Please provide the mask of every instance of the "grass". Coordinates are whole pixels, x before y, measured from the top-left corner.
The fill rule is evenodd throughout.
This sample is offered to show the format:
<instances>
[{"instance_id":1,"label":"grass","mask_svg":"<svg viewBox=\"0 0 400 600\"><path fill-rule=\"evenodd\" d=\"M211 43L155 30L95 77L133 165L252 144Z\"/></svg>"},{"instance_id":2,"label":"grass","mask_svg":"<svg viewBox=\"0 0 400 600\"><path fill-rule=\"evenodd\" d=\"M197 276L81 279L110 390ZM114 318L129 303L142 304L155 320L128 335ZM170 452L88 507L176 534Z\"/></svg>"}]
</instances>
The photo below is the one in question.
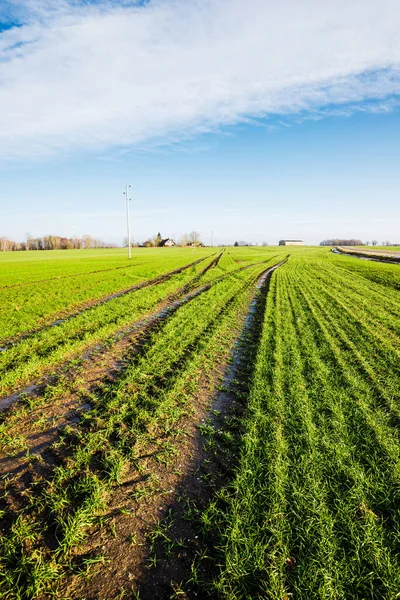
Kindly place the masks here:
<instances>
[{"instance_id":1,"label":"grass","mask_svg":"<svg viewBox=\"0 0 400 600\"><path fill-rule=\"evenodd\" d=\"M130 262L122 253L111 250L97 251L54 251L11 253L0 253L0 286L2 301L2 306L0 342L41 325L50 323L83 307L88 303L178 268L197 260L209 256L213 253L211 249L187 250L183 249L168 249L164 252L142 249L134 250Z\"/></svg>"},{"instance_id":2,"label":"grass","mask_svg":"<svg viewBox=\"0 0 400 600\"><path fill-rule=\"evenodd\" d=\"M87 348L104 341L125 326L130 325L144 318L171 294L177 293L180 288L192 280L205 266L199 264L157 285L143 288L124 296L111 300L105 304L95 306L56 326L39 331L4 349L0 356L0 372L1 378L0 393L4 394L17 385L21 385L61 362L72 359L81 353Z\"/></svg>"},{"instance_id":3,"label":"grass","mask_svg":"<svg viewBox=\"0 0 400 600\"><path fill-rule=\"evenodd\" d=\"M3 349L0 355L0 393L4 396L18 386L22 386L58 365L79 358L83 352L99 343L108 343L112 345L115 341L114 335L122 329L144 320L170 297L178 298L202 285L211 283L233 271L245 268L251 261L245 262L238 266L227 253L219 261L217 267L210 269L202 276L202 272L207 269L217 254L211 257L155 285L137 290L121 297L115 298L104 304L97 305L83 311L54 327L45 328ZM276 260L275 254L262 254L262 261Z\"/></svg>"},{"instance_id":4,"label":"grass","mask_svg":"<svg viewBox=\"0 0 400 600\"><path fill-rule=\"evenodd\" d=\"M400 520L398 479L399 475L400 441L398 430L400 376L398 344L398 292L376 281L372 271L380 271L383 265L368 265L370 277L358 275L359 265L336 256L314 254L306 261L300 256L294 257L274 275L266 309L263 336L260 345L242 434L240 458L235 478L225 492L223 504L212 506L212 526L219 529L219 562L224 565L213 583L217 594L223 598L397 598L400 590L399 529Z\"/></svg>"},{"instance_id":5,"label":"grass","mask_svg":"<svg viewBox=\"0 0 400 600\"><path fill-rule=\"evenodd\" d=\"M179 436L179 421L191 410L190 401L220 358L234 342L236 324L239 315L244 315L252 296L255 281L267 265L268 256L263 255L263 260L253 265L248 261L239 267L228 258L222 259L213 276L207 270L207 281L211 286L182 306L156 329L141 352L131 362L115 383L92 393L91 402L93 408L84 415L77 426L64 428L56 451L63 457L47 477L47 481L38 479L25 495L22 509L7 512L3 520L9 524L0 540L2 548L10 547L19 561L3 563L0 579L7 594L18 594L22 597L36 597L20 576L20 565L26 560L30 559L31 578L37 586L50 586L49 581L43 584L41 571L36 573L36 563L30 547L19 546L12 534L14 525L20 518L33 525L36 533L36 544L43 549L39 560L52 567L55 579L73 567L72 556L84 543L90 529L107 504L113 489L123 481L125 471L139 468L140 455L160 437L162 444L156 447L158 463L167 467L176 450L174 443ZM136 500L146 495L146 488L139 488ZM52 397L57 397L57 383L52 389ZM16 419L11 419L11 427L15 427ZM4 437L10 431L5 428ZM202 283L201 276L196 285Z\"/></svg>"},{"instance_id":6,"label":"grass","mask_svg":"<svg viewBox=\"0 0 400 600\"><path fill-rule=\"evenodd\" d=\"M218 253L200 252L207 259L168 279L77 314L57 327L36 332L0 354L0 386L5 394L66 362L79 364L81 353L101 342L112 349L121 330L127 329L173 300L197 291L158 322L115 379L90 390L90 408L76 424L62 428L53 449L55 462L19 496L6 483L1 504L0 598L34 598L46 593L61 594L65 575L77 570L76 558L85 553L88 536L103 524L109 537L118 539L120 529L106 515L116 490L131 479L141 480L121 510L128 519L136 504L165 493L159 479L161 470L175 469L185 432L185 419L195 419L198 394L216 394L216 372L228 359L248 311L260 273L290 254L288 261L273 274L264 312L256 315L262 333L241 340L249 364L240 364L249 379L234 382L243 413L229 418L215 413L198 425L211 461L226 456L226 486L214 491L207 509L201 513L190 500L186 515L201 536L206 573L195 559L186 582L175 583L175 597L186 596L188 584L213 598L234 599L400 598L400 342L400 267L336 255L325 248L242 248L225 250L214 264ZM37 398L28 399L3 417L0 427L0 446L5 456L30 452L18 424L38 409L62 400L69 387L85 381L84 365L68 383L68 369ZM91 263L68 256L64 283L79 274L79 281L99 276L116 281L127 268L122 255L96 253ZM149 556L145 566L157 569L161 558L173 555L181 546L170 534L173 514L148 532ZM187 250L146 252L135 276L146 278L189 263ZM11 258L15 274L2 275L9 285L26 281L29 285L6 288L9 295L30 287L48 263L48 287L53 286L58 263L42 257L28 278L29 261ZM107 560L107 556L85 558L81 577L88 578L91 564ZM33 416L33 427L40 430L46 427L46 418ZM149 472L143 457L151 454L157 469ZM130 532L128 543L137 544L136 532ZM94 299L89 283L82 293ZM36 314L31 322L35 328L41 318ZM46 311L55 306L50 295ZM213 419L223 424L215 429Z\"/></svg>"}]
</instances>

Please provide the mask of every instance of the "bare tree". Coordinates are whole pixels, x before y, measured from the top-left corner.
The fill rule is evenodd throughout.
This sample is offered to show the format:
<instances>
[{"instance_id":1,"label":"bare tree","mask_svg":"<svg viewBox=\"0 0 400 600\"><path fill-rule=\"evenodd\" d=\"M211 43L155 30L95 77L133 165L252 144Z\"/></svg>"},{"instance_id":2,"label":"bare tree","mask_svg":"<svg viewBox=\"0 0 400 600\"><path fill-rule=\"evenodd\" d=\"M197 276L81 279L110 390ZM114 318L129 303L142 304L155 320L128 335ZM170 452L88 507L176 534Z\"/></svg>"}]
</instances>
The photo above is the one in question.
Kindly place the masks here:
<instances>
[{"instance_id":1,"label":"bare tree","mask_svg":"<svg viewBox=\"0 0 400 600\"><path fill-rule=\"evenodd\" d=\"M183 234L180 240L179 245L184 247L189 245L190 242L188 234Z\"/></svg>"},{"instance_id":2,"label":"bare tree","mask_svg":"<svg viewBox=\"0 0 400 600\"><path fill-rule=\"evenodd\" d=\"M189 235L189 239L190 243L194 246L198 246L200 242L200 235L198 232L194 231L192 231Z\"/></svg>"},{"instance_id":3,"label":"bare tree","mask_svg":"<svg viewBox=\"0 0 400 600\"><path fill-rule=\"evenodd\" d=\"M329 240L324 240L319 244L322 246L359 246L364 245L362 241L358 239L327 239Z\"/></svg>"},{"instance_id":4,"label":"bare tree","mask_svg":"<svg viewBox=\"0 0 400 600\"><path fill-rule=\"evenodd\" d=\"M34 238L30 234L26 234L26 242L21 243L10 240L6 237L0 238L0 251L8 250L13 251L24 250L43 250L66 249L95 248L99 248L114 247L114 244L107 244L100 239L96 239L89 235L86 235L81 238L74 237L70 238L62 237L54 235L50 235Z\"/></svg>"}]
</instances>

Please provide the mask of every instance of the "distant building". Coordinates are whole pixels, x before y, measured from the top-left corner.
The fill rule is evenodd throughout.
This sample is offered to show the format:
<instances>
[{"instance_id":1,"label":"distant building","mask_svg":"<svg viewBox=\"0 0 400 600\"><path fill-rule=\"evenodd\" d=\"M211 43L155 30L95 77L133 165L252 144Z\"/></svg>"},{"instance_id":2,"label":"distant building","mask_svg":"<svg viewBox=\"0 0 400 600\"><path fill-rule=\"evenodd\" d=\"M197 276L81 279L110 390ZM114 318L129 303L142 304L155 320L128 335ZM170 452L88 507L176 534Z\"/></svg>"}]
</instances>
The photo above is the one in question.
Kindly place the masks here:
<instances>
[{"instance_id":1,"label":"distant building","mask_svg":"<svg viewBox=\"0 0 400 600\"><path fill-rule=\"evenodd\" d=\"M170 238L166 238L166 239L161 240L160 245L160 247L171 247L176 246L176 244L174 240Z\"/></svg>"},{"instance_id":2,"label":"distant building","mask_svg":"<svg viewBox=\"0 0 400 600\"><path fill-rule=\"evenodd\" d=\"M279 242L279 246L304 246L304 242L301 240L280 240Z\"/></svg>"}]
</instances>

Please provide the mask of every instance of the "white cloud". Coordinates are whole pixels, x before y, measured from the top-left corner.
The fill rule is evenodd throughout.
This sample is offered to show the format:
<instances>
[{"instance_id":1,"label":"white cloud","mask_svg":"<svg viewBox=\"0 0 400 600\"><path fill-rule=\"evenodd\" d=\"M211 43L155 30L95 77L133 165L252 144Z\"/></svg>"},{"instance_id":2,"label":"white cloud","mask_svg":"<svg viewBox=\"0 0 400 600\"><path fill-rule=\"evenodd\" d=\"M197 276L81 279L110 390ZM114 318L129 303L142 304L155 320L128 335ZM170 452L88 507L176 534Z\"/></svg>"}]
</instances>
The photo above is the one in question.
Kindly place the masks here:
<instances>
[{"instance_id":1,"label":"white cloud","mask_svg":"<svg viewBox=\"0 0 400 600\"><path fill-rule=\"evenodd\" d=\"M112 2L88 3L27 0L8 2L0 15L5 19L7 13L23 23L0 34L0 157L5 158L35 157L86 149L97 152L112 147L141 145L160 140L178 140L193 134L271 114L323 113L331 106L356 104L372 99L385 108L391 105L381 101L400 92L400 3L396 0L248 0L154 0L142 6L134 2Z\"/></svg>"}]
</instances>

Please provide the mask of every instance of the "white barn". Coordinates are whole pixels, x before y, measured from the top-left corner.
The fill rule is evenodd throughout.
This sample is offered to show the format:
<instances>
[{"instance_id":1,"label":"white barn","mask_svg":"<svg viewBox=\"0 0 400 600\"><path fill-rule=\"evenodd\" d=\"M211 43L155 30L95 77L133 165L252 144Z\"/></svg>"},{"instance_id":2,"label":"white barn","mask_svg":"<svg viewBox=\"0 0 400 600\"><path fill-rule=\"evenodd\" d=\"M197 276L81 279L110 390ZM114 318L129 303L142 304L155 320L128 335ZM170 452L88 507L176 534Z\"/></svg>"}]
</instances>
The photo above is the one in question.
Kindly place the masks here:
<instances>
[{"instance_id":1,"label":"white barn","mask_svg":"<svg viewBox=\"0 0 400 600\"><path fill-rule=\"evenodd\" d=\"M301 240L280 240L279 242L279 246L304 246L304 242Z\"/></svg>"}]
</instances>

